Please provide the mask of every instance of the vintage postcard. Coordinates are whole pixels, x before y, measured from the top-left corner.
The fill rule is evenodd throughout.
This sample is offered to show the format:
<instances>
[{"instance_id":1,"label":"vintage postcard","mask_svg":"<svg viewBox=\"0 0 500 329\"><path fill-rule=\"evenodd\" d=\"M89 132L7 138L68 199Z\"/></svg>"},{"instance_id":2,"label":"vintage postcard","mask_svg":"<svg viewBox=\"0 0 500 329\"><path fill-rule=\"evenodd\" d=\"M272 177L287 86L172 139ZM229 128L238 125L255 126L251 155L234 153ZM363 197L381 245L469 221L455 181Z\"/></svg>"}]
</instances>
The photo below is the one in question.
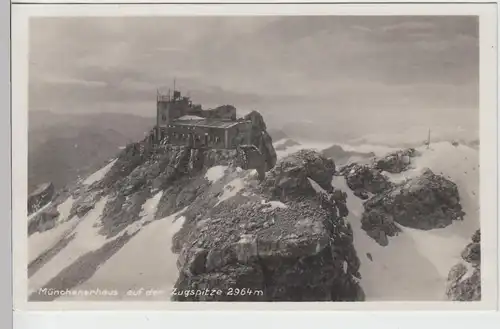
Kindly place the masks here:
<instances>
[{"instance_id":1,"label":"vintage postcard","mask_svg":"<svg viewBox=\"0 0 500 329\"><path fill-rule=\"evenodd\" d=\"M18 6L13 9L13 159L15 294L18 307L30 309L89 309L156 308L167 309L231 308L268 309L495 309L497 302L496 67L496 7L485 5L393 5L225 6Z\"/></svg>"}]
</instances>

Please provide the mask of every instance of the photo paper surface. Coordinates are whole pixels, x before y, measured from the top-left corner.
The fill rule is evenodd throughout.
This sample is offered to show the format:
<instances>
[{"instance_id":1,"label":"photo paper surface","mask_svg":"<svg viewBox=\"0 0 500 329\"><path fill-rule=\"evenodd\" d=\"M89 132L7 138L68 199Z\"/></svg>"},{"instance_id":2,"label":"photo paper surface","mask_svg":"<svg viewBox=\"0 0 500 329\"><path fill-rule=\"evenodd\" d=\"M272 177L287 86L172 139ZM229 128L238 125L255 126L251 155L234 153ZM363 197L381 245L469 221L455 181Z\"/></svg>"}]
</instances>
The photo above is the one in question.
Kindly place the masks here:
<instances>
[{"instance_id":1,"label":"photo paper surface","mask_svg":"<svg viewBox=\"0 0 500 329\"><path fill-rule=\"evenodd\" d=\"M369 16L352 8L341 14L321 10L312 14L238 14L238 9L221 14L213 11L174 15L167 5L151 12L88 8L89 14L65 13L64 9L18 13L26 32L17 49L28 50L23 61L24 104L13 113L14 125L19 124L15 191L16 260L19 271L16 297L29 309L129 307L178 309L204 307L229 308L309 307L398 309L397 303L437 308L496 308L496 174L494 152L496 105L483 101L494 92L484 59L494 58L482 50L488 19L479 14L444 14L444 10L411 15L395 6L393 12L375 8Z\"/></svg>"}]
</instances>

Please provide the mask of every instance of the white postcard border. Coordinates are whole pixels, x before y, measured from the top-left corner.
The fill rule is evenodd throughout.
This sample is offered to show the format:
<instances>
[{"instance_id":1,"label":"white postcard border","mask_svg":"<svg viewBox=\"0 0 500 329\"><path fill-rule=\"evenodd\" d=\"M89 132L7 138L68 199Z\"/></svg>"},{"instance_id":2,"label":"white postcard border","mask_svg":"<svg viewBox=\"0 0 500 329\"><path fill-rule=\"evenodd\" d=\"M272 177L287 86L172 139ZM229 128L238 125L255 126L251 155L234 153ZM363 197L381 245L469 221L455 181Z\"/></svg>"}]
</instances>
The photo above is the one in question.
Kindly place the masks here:
<instances>
[{"instance_id":1,"label":"white postcard border","mask_svg":"<svg viewBox=\"0 0 500 329\"><path fill-rule=\"evenodd\" d=\"M178 5L102 5L98 6L84 5L16 5L12 9L12 181L14 310L152 310L333 310L494 310L498 307L497 202L497 123L497 37L495 30L497 19L495 5L463 4L383 4L287 5L198 5L194 6ZM27 247L26 224L27 169L28 47L28 17L43 16L127 16L196 15L277 15L285 15L468 15L480 15L480 105L481 111L480 126L481 150L480 154L481 174L480 182L482 245L482 302L391 302L295 303L230 303L110 302L49 302L43 303L27 302Z\"/></svg>"}]
</instances>

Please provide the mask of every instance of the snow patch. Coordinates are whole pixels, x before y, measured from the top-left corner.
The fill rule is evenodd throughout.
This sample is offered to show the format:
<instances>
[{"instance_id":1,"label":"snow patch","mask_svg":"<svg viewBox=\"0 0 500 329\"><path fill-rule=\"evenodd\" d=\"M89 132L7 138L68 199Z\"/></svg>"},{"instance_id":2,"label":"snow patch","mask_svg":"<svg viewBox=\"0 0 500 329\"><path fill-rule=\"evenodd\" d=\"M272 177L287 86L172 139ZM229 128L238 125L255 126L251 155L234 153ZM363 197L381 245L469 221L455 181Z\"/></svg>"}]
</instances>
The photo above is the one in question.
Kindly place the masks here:
<instances>
[{"instance_id":1,"label":"snow patch","mask_svg":"<svg viewBox=\"0 0 500 329\"><path fill-rule=\"evenodd\" d=\"M460 278L459 282L461 282L465 280L470 278L474 272L475 268L473 267L471 263L461 261L463 262L461 262L466 268L466 273Z\"/></svg>"},{"instance_id":2,"label":"snow patch","mask_svg":"<svg viewBox=\"0 0 500 329\"><path fill-rule=\"evenodd\" d=\"M289 207L285 204L279 201L268 201L262 200L261 203L263 205L267 205L268 207L262 209L262 212L269 212L277 208L284 209L288 208Z\"/></svg>"},{"instance_id":3,"label":"snow patch","mask_svg":"<svg viewBox=\"0 0 500 329\"><path fill-rule=\"evenodd\" d=\"M216 205L216 206L228 199L233 197L237 195L245 186L245 181L241 178L236 178L224 186L223 191L223 195L219 196L219 200Z\"/></svg>"},{"instance_id":4,"label":"snow patch","mask_svg":"<svg viewBox=\"0 0 500 329\"><path fill-rule=\"evenodd\" d=\"M337 143L337 145L341 146L345 151L349 152L353 152L368 153L372 152L378 157L387 155L388 154L399 150L402 148L398 148L389 146L378 145L366 143L363 144L353 145L342 143Z\"/></svg>"},{"instance_id":5,"label":"snow patch","mask_svg":"<svg viewBox=\"0 0 500 329\"><path fill-rule=\"evenodd\" d=\"M70 196L62 203L57 206L57 210L59 213L58 222L63 222L70 219L69 216L72 207L75 200L72 196Z\"/></svg>"},{"instance_id":6,"label":"snow patch","mask_svg":"<svg viewBox=\"0 0 500 329\"><path fill-rule=\"evenodd\" d=\"M35 259L54 246L65 236L74 229L78 223L78 219L79 218L75 217L72 219L64 222L49 230L41 232L36 232L28 237L28 262L31 262Z\"/></svg>"},{"instance_id":7,"label":"snow patch","mask_svg":"<svg viewBox=\"0 0 500 329\"><path fill-rule=\"evenodd\" d=\"M361 262L360 270L361 278L360 283L366 295L366 300L419 301L435 301L446 300L445 293L448 273L455 264L459 262L462 250L469 242L471 236L479 226L479 167L478 151L462 145L456 147L447 142L432 144L428 150L425 146L416 150L422 154L411 159L413 168L400 174L387 175L394 181L399 182L419 175L424 168L429 168L436 174L440 174L456 183L460 193L462 206L466 214L463 221L457 221L445 228L426 231L399 226L402 231L399 235L389 239L389 245L385 247L380 246L361 229L361 217L364 211L363 200L355 196L346 183L344 177L338 176L333 177L332 185L347 193L347 204L349 211L347 219L353 229L354 245ZM369 260L367 254L371 255L373 261Z\"/></svg>"},{"instance_id":8,"label":"snow patch","mask_svg":"<svg viewBox=\"0 0 500 329\"><path fill-rule=\"evenodd\" d=\"M317 182L312 179L308 177L308 179L311 185L316 192L322 194L327 194L327 193Z\"/></svg>"},{"instance_id":9,"label":"snow patch","mask_svg":"<svg viewBox=\"0 0 500 329\"><path fill-rule=\"evenodd\" d=\"M174 218L170 232L172 233L172 235L176 234L183 226L186 219L186 217L185 216L181 216L177 218Z\"/></svg>"},{"instance_id":10,"label":"snow patch","mask_svg":"<svg viewBox=\"0 0 500 329\"><path fill-rule=\"evenodd\" d=\"M118 290L119 297L109 297L110 300L123 299L146 300L155 300L170 301L172 289L178 277L178 269L176 264L178 255L172 252L172 238L180 229L184 223L185 217L176 218L188 209L188 206L174 214L154 221L144 227L126 244L107 261L99 267L94 275L88 280L74 289L90 290L105 287L109 290ZM139 289L144 288L144 293L140 296L127 296L126 292L130 289ZM88 300L89 297L72 296L59 298L58 300L68 299L73 300ZM157 291L156 295L146 296L146 291L150 289ZM99 300L106 299L100 295ZM152 199L149 205L153 205Z\"/></svg>"},{"instance_id":11,"label":"snow patch","mask_svg":"<svg viewBox=\"0 0 500 329\"><path fill-rule=\"evenodd\" d=\"M96 203L95 207L84 216L79 222L74 231L67 234L75 233L73 240L29 279L29 290L33 291L41 287L84 254L100 248L109 240L104 236L99 233L100 221L102 213L106 204L108 197L104 197L100 201ZM50 236L45 235L45 238L49 239Z\"/></svg>"},{"instance_id":12,"label":"snow patch","mask_svg":"<svg viewBox=\"0 0 500 329\"><path fill-rule=\"evenodd\" d=\"M112 167L118 159L114 159L105 166L88 177L88 178L84 180L83 184L88 185L90 185L104 178L104 177Z\"/></svg>"},{"instance_id":13,"label":"snow patch","mask_svg":"<svg viewBox=\"0 0 500 329\"><path fill-rule=\"evenodd\" d=\"M225 166L220 165L216 166L215 166L208 169L205 175L205 178L208 180L213 183L220 179L224 176L225 170L229 167Z\"/></svg>"},{"instance_id":14,"label":"snow patch","mask_svg":"<svg viewBox=\"0 0 500 329\"><path fill-rule=\"evenodd\" d=\"M141 211L139 215L142 219L136 221L131 224L126 228L126 232L131 235L136 233L138 231L144 226L153 220L155 216L156 210L163 193L163 191L161 191L146 201L143 205Z\"/></svg>"},{"instance_id":15,"label":"snow patch","mask_svg":"<svg viewBox=\"0 0 500 329\"><path fill-rule=\"evenodd\" d=\"M250 170L246 170L244 174L239 177L234 179L224 186L222 195L219 196L219 200L216 205L216 206L228 199L233 197L237 195L240 191L244 189L247 181L252 179L258 175L257 170L254 169Z\"/></svg>"},{"instance_id":16,"label":"snow patch","mask_svg":"<svg viewBox=\"0 0 500 329\"><path fill-rule=\"evenodd\" d=\"M427 168L431 169L434 174L440 175L450 180L456 184L460 195L460 202L466 215L463 221L458 221L446 228L448 234L460 236L468 241L475 231L480 227L479 205L479 151L464 145L453 146L450 142L438 142L440 143L431 144L429 149L425 146L416 149L421 155L411 158L411 169L398 174L383 173L393 182L398 183L418 176ZM432 230L435 232L441 232L441 230Z\"/></svg>"},{"instance_id":17,"label":"snow patch","mask_svg":"<svg viewBox=\"0 0 500 329\"><path fill-rule=\"evenodd\" d=\"M39 209L28 216L28 222L32 220L34 218L39 214L50 207L52 204L52 202L50 202L48 203Z\"/></svg>"}]
</instances>

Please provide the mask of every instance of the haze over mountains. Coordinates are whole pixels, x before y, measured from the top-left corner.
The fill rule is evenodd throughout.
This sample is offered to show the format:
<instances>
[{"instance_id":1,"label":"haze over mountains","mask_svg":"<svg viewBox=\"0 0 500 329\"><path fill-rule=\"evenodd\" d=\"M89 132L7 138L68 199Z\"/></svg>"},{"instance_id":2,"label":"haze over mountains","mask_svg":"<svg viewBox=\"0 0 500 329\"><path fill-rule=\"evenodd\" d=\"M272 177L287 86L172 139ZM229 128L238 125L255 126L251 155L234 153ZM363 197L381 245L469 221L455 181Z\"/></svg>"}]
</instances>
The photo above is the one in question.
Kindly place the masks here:
<instances>
[{"instance_id":1,"label":"haze over mountains","mask_svg":"<svg viewBox=\"0 0 500 329\"><path fill-rule=\"evenodd\" d=\"M154 116L156 91L172 89L174 77L178 89L190 94L195 102L208 107L229 103L246 112L256 110L263 114L269 126L283 127L300 132L302 137L332 139L339 135L355 136L391 131L404 132L410 127L422 127L424 137L428 128L469 131L477 135L478 124L479 39L477 17L425 17L421 16L369 17L344 16L288 17L227 17L89 18L37 18L31 21L30 58L30 111L50 109L56 112L71 113L107 112L128 113L144 116Z\"/></svg>"},{"instance_id":2,"label":"haze over mountains","mask_svg":"<svg viewBox=\"0 0 500 329\"><path fill-rule=\"evenodd\" d=\"M30 119L30 186L48 179L59 185L67 182L64 172L73 171L68 177L75 177L74 165L85 169L92 155L98 164L110 157L117 147L135 139L154 124L156 91L168 91L176 78L176 87L207 108L225 104L234 105L241 114L256 110L262 113L270 130L281 130L294 139L338 143L421 144L431 128L433 140L477 141L479 134L479 80L478 22L476 17L405 16L381 17L342 16L288 17L259 17L35 18L30 23L29 103ZM73 118L74 114L93 114L87 117L80 116ZM47 109L58 115L46 114Z\"/></svg>"},{"instance_id":3,"label":"haze over mountains","mask_svg":"<svg viewBox=\"0 0 500 329\"><path fill-rule=\"evenodd\" d=\"M128 114L104 113L98 113L85 115L59 114L46 111L34 111L29 114L28 154L28 188L31 192L39 183L52 182L59 189L63 188L68 184L77 180L79 176L84 176L98 169L102 163L119 152L119 148L133 141L143 138L144 134L151 127L151 119Z\"/></svg>"}]
</instances>

